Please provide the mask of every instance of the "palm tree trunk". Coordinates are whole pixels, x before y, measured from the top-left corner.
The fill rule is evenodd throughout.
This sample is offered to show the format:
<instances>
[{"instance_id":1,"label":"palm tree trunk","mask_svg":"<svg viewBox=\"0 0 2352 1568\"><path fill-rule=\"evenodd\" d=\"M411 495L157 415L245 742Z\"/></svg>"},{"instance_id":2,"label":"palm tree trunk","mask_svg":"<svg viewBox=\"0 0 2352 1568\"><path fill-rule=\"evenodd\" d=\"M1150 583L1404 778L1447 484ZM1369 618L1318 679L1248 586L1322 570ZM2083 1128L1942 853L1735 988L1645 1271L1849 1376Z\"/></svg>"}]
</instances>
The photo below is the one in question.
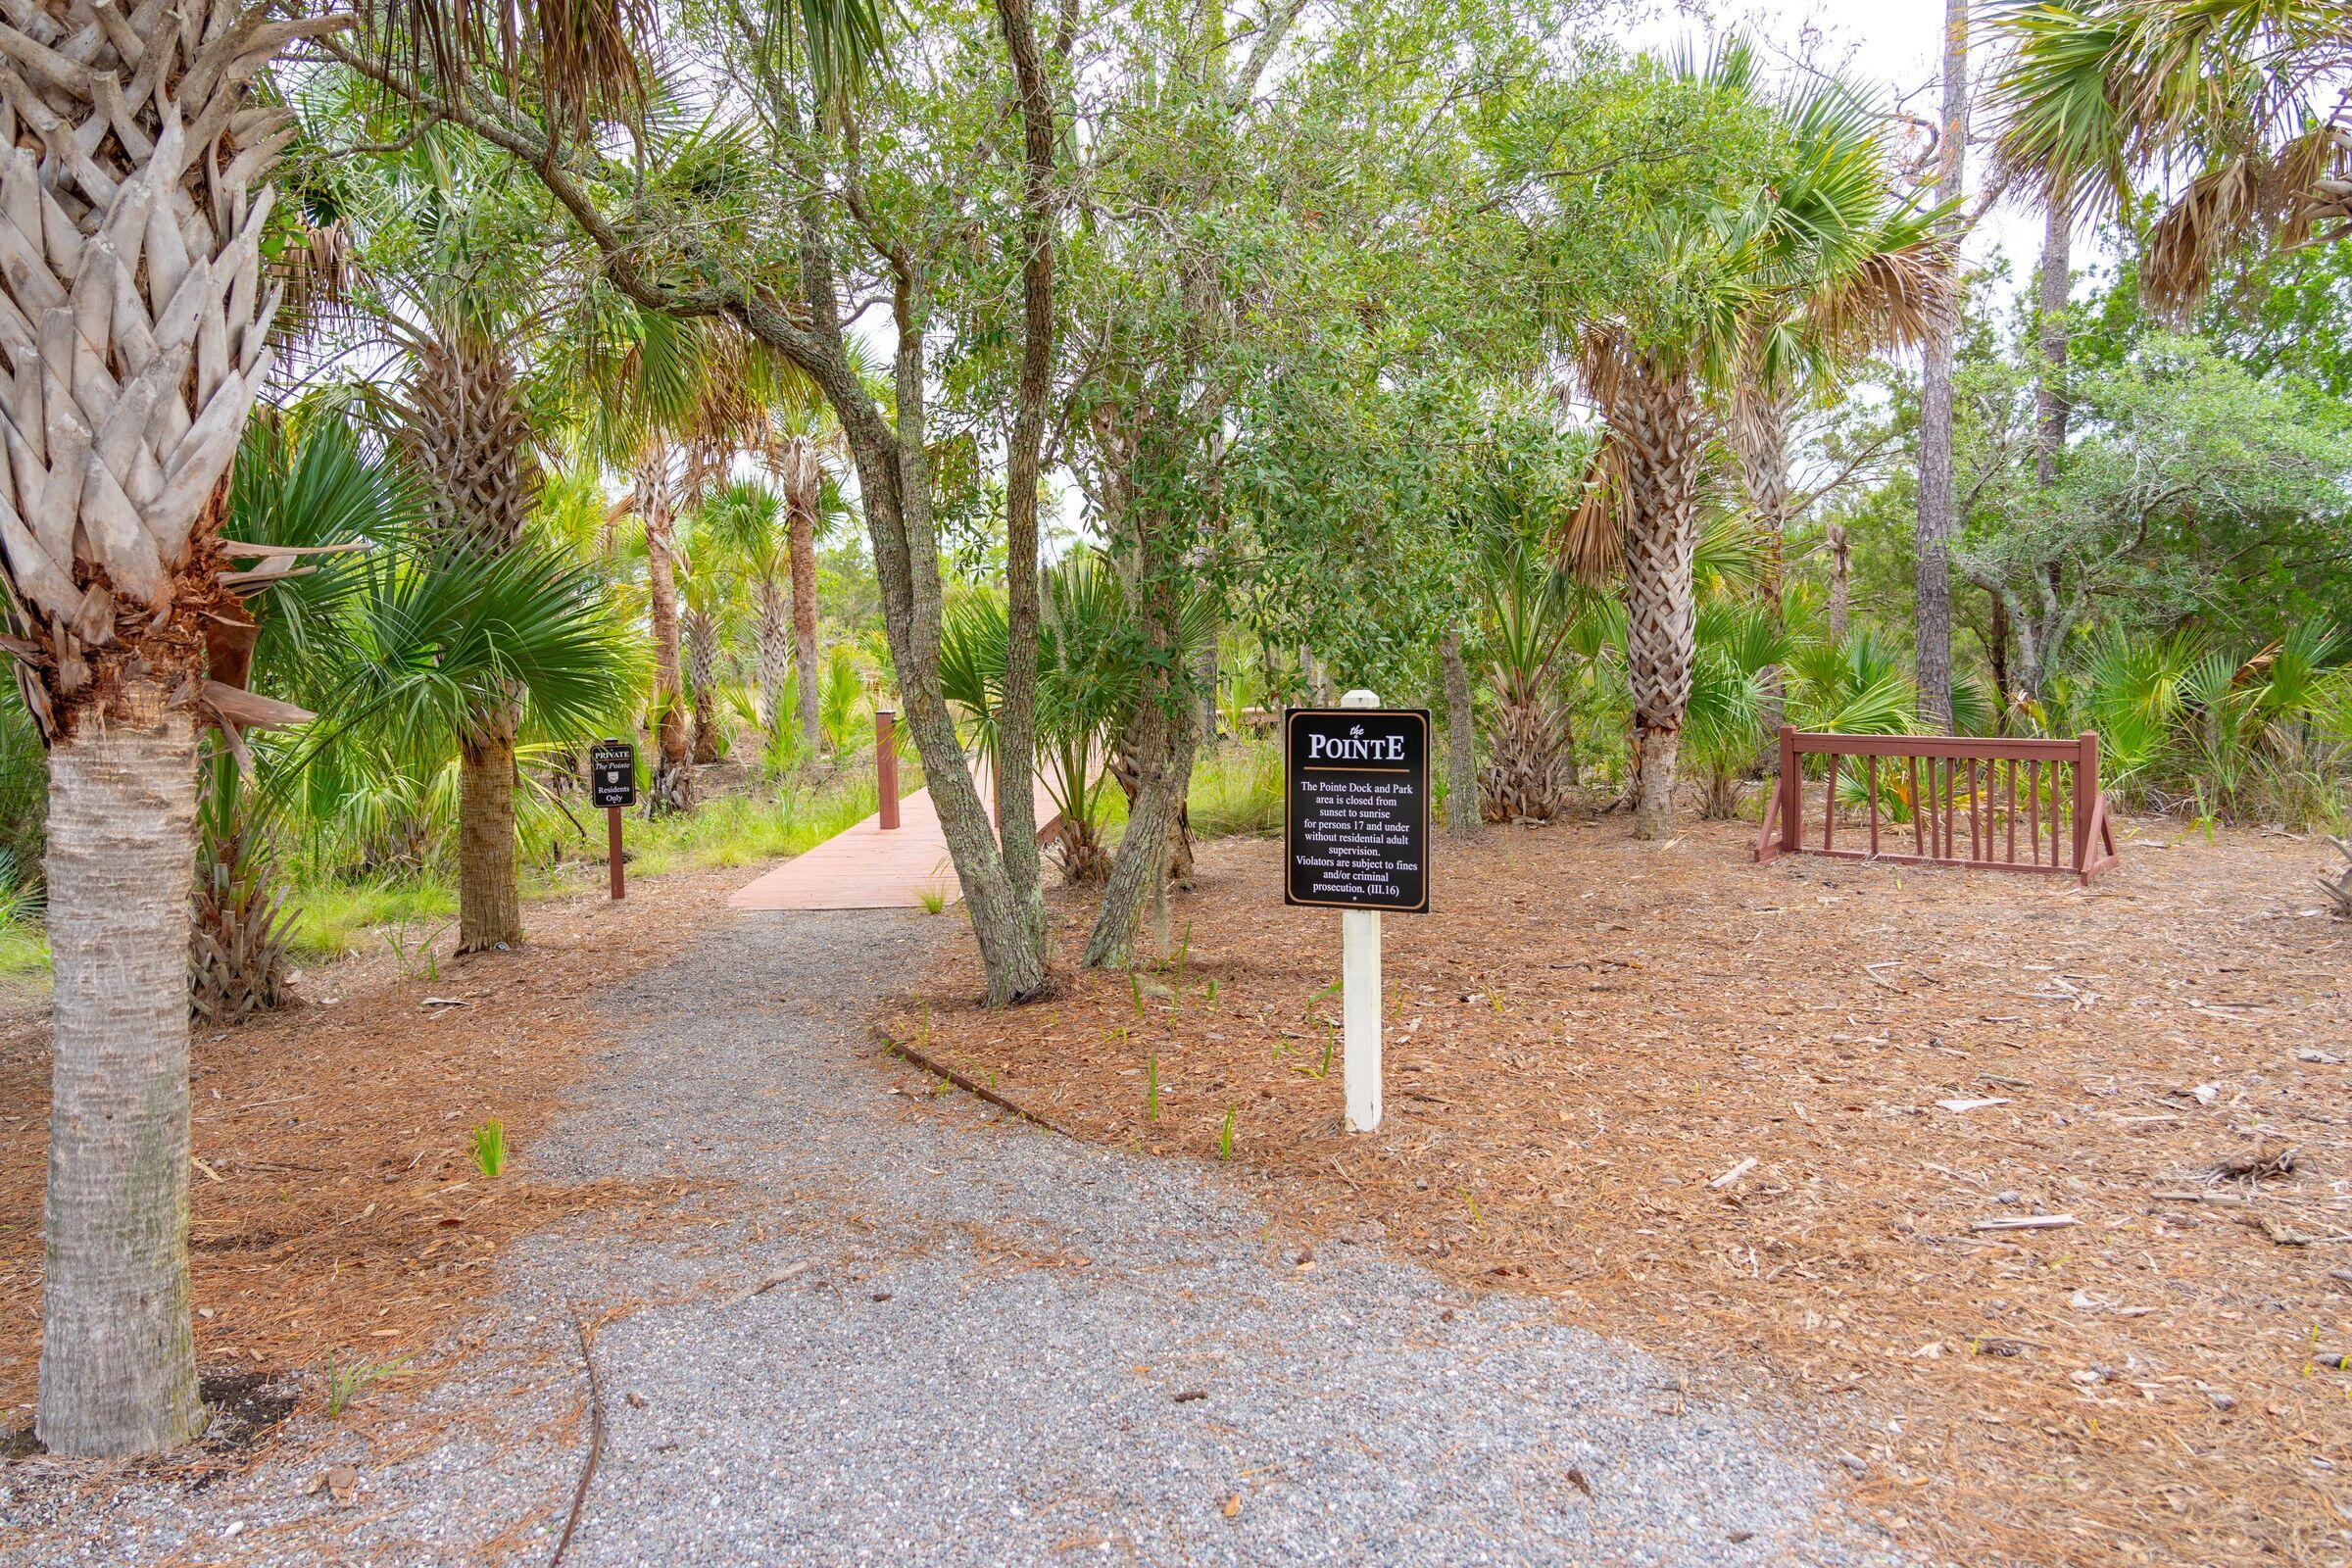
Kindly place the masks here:
<instances>
[{"instance_id":1,"label":"palm tree trunk","mask_svg":"<svg viewBox=\"0 0 2352 1568\"><path fill-rule=\"evenodd\" d=\"M651 807L658 811L684 809L694 803L687 703L681 662L679 613L673 533L664 498L647 497L644 517L648 548L648 612L655 647L655 686L657 753Z\"/></svg>"},{"instance_id":2,"label":"palm tree trunk","mask_svg":"<svg viewBox=\"0 0 2352 1568\"><path fill-rule=\"evenodd\" d=\"M791 720L784 711L788 671L792 655L792 629L783 587L771 573L760 578L757 638L757 654L761 724L771 741L782 739ZM801 679L805 689L813 684L805 670Z\"/></svg>"},{"instance_id":3,"label":"palm tree trunk","mask_svg":"<svg viewBox=\"0 0 2352 1568\"><path fill-rule=\"evenodd\" d=\"M194 858L197 767L192 713L167 694L176 680L153 676L128 680L52 745L45 865L54 978L51 1132L37 1435L55 1452L111 1455L167 1450L202 1429L188 1296L186 1235L190 1135L186 969Z\"/></svg>"},{"instance_id":4,"label":"palm tree trunk","mask_svg":"<svg viewBox=\"0 0 2352 1568\"><path fill-rule=\"evenodd\" d=\"M808 454L808 477L805 483L787 483L786 491L788 555L791 579L791 612L795 666L800 674L799 720L811 756L822 749L823 739L819 694L816 588L814 555L814 526L821 476L816 474L812 447Z\"/></svg>"},{"instance_id":5,"label":"palm tree trunk","mask_svg":"<svg viewBox=\"0 0 2352 1568\"><path fill-rule=\"evenodd\" d=\"M1441 644L1448 789L1446 825L1455 837L1476 837L1483 819L1476 754L1476 733L1472 687L1462 650L1462 637L1459 625L1447 625Z\"/></svg>"},{"instance_id":6,"label":"palm tree trunk","mask_svg":"<svg viewBox=\"0 0 2352 1568\"><path fill-rule=\"evenodd\" d=\"M714 695L717 642L715 622L708 610L690 610L683 617L692 707L692 757L696 764L710 764L719 761Z\"/></svg>"},{"instance_id":7,"label":"palm tree trunk","mask_svg":"<svg viewBox=\"0 0 2352 1568\"><path fill-rule=\"evenodd\" d=\"M462 744L460 763L459 857L460 932L457 952L465 954L519 945L523 939L518 887L515 821L515 716L511 710L483 715L478 730Z\"/></svg>"},{"instance_id":8,"label":"palm tree trunk","mask_svg":"<svg viewBox=\"0 0 2352 1568\"><path fill-rule=\"evenodd\" d=\"M1934 729L1951 729L1952 639L1950 543L1955 527L1953 370L1959 307L1956 283L1935 306L1924 350L1915 560L1916 680L1920 717ZM1956 205L1964 194L1966 142L1968 134L1968 0L1946 0L1946 32L1936 191L1938 200Z\"/></svg>"},{"instance_id":9,"label":"palm tree trunk","mask_svg":"<svg viewBox=\"0 0 2352 1568\"><path fill-rule=\"evenodd\" d=\"M1692 566L1696 536L1696 490L1703 438L1700 404L1687 372L1668 375L1646 365L1627 375L1626 395L1609 412L1613 432L1625 443L1627 521L1624 590L1628 611L1627 664L1638 757L1635 837L1651 840L1672 832L1680 734L1690 692L1695 650L1695 603Z\"/></svg>"}]
</instances>

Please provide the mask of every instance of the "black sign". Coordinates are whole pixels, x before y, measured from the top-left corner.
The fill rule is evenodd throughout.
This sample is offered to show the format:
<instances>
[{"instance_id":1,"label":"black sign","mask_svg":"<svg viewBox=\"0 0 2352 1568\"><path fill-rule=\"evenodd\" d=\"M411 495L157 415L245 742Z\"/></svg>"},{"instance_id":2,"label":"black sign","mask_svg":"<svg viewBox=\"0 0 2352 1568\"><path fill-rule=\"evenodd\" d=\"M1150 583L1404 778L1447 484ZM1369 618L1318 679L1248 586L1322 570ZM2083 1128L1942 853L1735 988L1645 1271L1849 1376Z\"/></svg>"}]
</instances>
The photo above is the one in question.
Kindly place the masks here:
<instances>
[{"instance_id":1,"label":"black sign","mask_svg":"<svg viewBox=\"0 0 2352 1568\"><path fill-rule=\"evenodd\" d=\"M1428 909L1429 780L1429 714L1421 710L1321 709L1286 711L1286 904L1424 912Z\"/></svg>"},{"instance_id":2,"label":"black sign","mask_svg":"<svg viewBox=\"0 0 2352 1568\"><path fill-rule=\"evenodd\" d=\"M626 808L635 805L635 752L632 743L616 740L606 740L592 744L590 756L592 805L598 808Z\"/></svg>"}]
</instances>

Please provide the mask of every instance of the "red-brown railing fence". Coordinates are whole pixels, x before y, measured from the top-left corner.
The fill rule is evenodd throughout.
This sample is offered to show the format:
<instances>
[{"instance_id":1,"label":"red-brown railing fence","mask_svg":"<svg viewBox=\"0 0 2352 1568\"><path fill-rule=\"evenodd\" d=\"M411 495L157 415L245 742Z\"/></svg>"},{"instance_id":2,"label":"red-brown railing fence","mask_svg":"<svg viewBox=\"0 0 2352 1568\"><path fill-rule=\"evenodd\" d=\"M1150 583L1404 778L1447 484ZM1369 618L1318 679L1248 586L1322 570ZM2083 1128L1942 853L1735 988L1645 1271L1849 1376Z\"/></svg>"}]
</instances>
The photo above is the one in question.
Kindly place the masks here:
<instances>
[{"instance_id":1,"label":"red-brown railing fence","mask_svg":"<svg viewBox=\"0 0 2352 1568\"><path fill-rule=\"evenodd\" d=\"M2100 784L2098 735L2086 731L2077 739L1878 736L1800 731L1785 724L1780 731L1778 782L1764 814L1755 857L1760 864L1788 852L1853 859L2074 874L2083 885L2119 857ZM1804 757L1826 757L1818 830L1806 821ZM1840 821L1840 775L1862 806L1848 799ZM1863 847L1838 842L1840 829L1863 834Z\"/></svg>"}]
</instances>

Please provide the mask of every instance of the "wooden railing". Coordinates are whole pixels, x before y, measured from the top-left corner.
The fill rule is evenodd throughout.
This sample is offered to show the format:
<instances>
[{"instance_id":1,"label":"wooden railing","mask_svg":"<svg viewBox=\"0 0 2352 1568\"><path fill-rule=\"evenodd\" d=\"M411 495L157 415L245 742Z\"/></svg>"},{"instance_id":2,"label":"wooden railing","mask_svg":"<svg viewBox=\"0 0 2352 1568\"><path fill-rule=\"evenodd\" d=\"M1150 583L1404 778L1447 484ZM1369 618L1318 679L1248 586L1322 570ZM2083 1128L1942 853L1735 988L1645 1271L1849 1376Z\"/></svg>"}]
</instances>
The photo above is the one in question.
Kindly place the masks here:
<instances>
[{"instance_id":1,"label":"wooden railing","mask_svg":"<svg viewBox=\"0 0 2352 1568\"><path fill-rule=\"evenodd\" d=\"M1853 859L2072 874L2083 885L2118 858L2113 829L2099 785L2099 740L2092 732L2074 740L1937 736L1875 736L1800 731L1785 724L1780 731L1778 776L1755 850L1759 864L1788 852ZM1806 819L1804 758L1826 757L1817 828ZM1862 798L1838 808L1841 775L1849 792ZM1840 829L1863 835L1862 845L1838 841Z\"/></svg>"}]
</instances>

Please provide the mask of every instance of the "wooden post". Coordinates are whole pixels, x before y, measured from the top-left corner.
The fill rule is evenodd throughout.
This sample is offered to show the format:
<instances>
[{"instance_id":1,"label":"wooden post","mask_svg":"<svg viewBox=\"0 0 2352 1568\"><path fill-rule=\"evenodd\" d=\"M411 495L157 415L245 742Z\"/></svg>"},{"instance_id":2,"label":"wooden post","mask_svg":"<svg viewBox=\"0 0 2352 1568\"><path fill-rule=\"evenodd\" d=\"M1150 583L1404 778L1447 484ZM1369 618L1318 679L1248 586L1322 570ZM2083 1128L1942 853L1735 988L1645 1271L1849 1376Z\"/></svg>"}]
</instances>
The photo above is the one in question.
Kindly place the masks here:
<instances>
[{"instance_id":1,"label":"wooden post","mask_svg":"<svg viewBox=\"0 0 2352 1568\"><path fill-rule=\"evenodd\" d=\"M2075 772L2074 805L2074 856L2072 868L2080 875L2087 864L2096 803L2098 799L2099 739L2096 732L2082 732L2080 737L2080 754Z\"/></svg>"},{"instance_id":2,"label":"wooden post","mask_svg":"<svg viewBox=\"0 0 2352 1568\"><path fill-rule=\"evenodd\" d=\"M622 808L618 807L608 807L609 876L610 896L612 901L624 900L626 893L623 860L623 837Z\"/></svg>"},{"instance_id":3,"label":"wooden post","mask_svg":"<svg viewBox=\"0 0 2352 1568\"><path fill-rule=\"evenodd\" d=\"M896 830L901 826L895 736L895 711L886 708L877 708L875 711L876 741L876 763L879 800L879 827L883 830Z\"/></svg>"},{"instance_id":4,"label":"wooden post","mask_svg":"<svg viewBox=\"0 0 2352 1568\"><path fill-rule=\"evenodd\" d=\"M1796 730L1792 724L1784 723L1780 729L1780 746L1778 787L1780 791L1782 846L1785 853L1796 853L1800 847L1801 784L1795 741Z\"/></svg>"},{"instance_id":5,"label":"wooden post","mask_svg":"<svg viewBox=\"0 0 2352 1568\"><path fill-rule=\"evenodd\" d=\"M1348 909L1343 912L1344 1128L1351 1133L1376 1131L1382 1119L1382 918L1380 909ZM1344 695L1342 708L1372 709L1379 707L1378 695L1358 688Z\"/></svg>"}]
</instances>

